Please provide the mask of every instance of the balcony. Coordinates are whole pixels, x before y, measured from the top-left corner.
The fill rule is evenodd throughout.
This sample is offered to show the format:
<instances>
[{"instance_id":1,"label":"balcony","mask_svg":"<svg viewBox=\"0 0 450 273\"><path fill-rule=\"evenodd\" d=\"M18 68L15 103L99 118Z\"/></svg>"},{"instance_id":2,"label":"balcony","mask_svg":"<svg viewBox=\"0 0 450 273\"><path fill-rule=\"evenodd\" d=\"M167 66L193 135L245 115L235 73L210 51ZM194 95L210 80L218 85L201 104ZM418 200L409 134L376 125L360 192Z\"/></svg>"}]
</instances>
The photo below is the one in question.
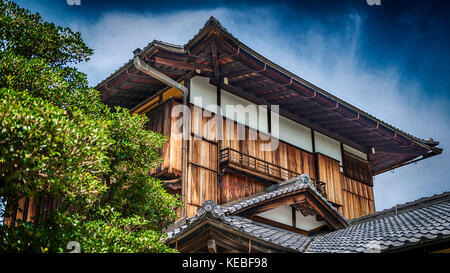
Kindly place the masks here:
<instances>
[{"instance_id":1,"label":"balcony","mask_svg":"<svg viewBox=\"0 0 450 273\"><path fill-rule=\"evenodd\" d=\"M301 175L296 172L252 156L240 152L231 148L225 148L220 151L220 165L221 169L226 168L230 168L265 180L274 183L278 183L283 181ZM319 193L325 198L327 198L326 189L326 183L312 178L310 179Z\"/></svg>"}]
</instances>

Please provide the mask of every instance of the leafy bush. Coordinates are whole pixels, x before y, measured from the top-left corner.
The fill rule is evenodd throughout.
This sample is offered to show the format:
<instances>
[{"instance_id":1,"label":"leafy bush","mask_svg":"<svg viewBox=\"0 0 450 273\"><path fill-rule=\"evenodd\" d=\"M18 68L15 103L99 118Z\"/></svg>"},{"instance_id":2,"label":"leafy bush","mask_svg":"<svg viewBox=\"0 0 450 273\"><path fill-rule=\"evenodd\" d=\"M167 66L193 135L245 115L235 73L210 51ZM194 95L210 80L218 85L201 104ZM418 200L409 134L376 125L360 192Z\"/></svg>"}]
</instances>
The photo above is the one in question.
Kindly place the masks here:
<instances>
[{"instance_id":1,"label":"leafy bush","mask_svg":"<svg viewBox=\"0 0 450 273\"><path fill-rule=\"evenodd\" d=\"M81 61L87 61L93 52L82 40L80 33L43 21L40 16L19 7L13 2L0 0L0 196L7 199L11 211L17 210L17 200L24 197L43 197L62 198L63 203L56 211L34 223L17 222L13 225L0 228L0 252L65 252L68 241L78 241L83 252L174 252L163 243L162 229L176 219L176 210L181 204L178 197L169 194L161 187L161 182L147 175L160 161L158 150L166 140L163 135L143 129L148 120L144 115L131 115L127 109L117 107L112 111L100 101L100 93L88 86L86 75L72 66Z\"/></svg>"}]
</instances>

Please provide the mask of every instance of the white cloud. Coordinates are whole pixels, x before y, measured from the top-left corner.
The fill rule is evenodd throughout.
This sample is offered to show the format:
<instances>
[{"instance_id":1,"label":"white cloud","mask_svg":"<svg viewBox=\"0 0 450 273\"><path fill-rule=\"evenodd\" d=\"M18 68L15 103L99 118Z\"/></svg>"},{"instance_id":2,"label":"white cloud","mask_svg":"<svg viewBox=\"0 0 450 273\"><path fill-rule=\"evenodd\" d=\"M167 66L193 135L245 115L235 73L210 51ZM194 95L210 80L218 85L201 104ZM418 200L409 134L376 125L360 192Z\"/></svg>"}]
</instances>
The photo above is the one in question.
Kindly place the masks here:
<instances>
[{"instance_id":1,"label":"white cloud","mask_svg":"<svg viewBox=\"0 0 450 273\"><path fill-rule=\"evenodd\" d=\"M364 29L364 18L355 13L341 19L335 30L306 18L301 19L304 25L299 24L296 32L287 32L274 14L278 10L260 8L248 9L244 11L220 8L209 10L192 10L161 14L108 13L101 16L95 24L89 25L77 22L71 26L82 32L84 39L96 52L89 63L79 65L80 69L88 74L91 84L95 85L113 72L132 57L132 51L138 47L143 48L154 39L181 45L193 37L211 15L215 16L236 37L264 56L294 73L337 96L389 123L419 137L431 137L440 141L444 151L443 155L423 161L417 164L397 169L394 174L389 172L376 177L374 189L377 209L381 209L450 189L450 184L447 174L450 158L445 149L449 147L450 131L448 127L450 114L450 101L446 98L427 96L424 83L416 82L405 82L401 68L393 65L378 69L371 69L363 58L358 58L360 36Z\"/></svg>"},{"instance_id":2,"label":"white cloud","mask_svg":"<svg viewBox=\"0 0 450 273\"><path fill-rule=\"evenodd\" d=\"M125 13L120 12L108 13L101 16L96 23L92 25L82 24L75 22L71 27L82 33L85 40L90 47L94 49L94 54L88 63L84 63L79 65L80 70L87 73L91 84L95 85L108 76L131 58L133 50L137 48L143 48L154 39L175 44L183 45L193 37L211 15L219 16L228 11L221 9L215 9L206 11L184 11L175 13L159 15L154 15L150 13L145 14Z\"/></svg>"}]
</instances>

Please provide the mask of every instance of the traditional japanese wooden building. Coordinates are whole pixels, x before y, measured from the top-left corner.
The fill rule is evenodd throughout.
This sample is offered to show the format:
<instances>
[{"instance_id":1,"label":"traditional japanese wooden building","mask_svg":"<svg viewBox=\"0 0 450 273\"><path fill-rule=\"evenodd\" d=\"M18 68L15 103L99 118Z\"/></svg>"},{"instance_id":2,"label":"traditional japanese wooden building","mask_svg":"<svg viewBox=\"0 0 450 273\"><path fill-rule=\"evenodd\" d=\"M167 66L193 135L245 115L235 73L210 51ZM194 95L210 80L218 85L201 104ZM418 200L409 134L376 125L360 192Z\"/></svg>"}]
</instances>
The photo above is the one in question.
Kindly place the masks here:
<instances>
[{"instance_id":1,"label":"traditional japanese wooden building","mask_svg":"<svg viewBox=\"0 0 450 273\"><path fill-rule=\"evenodd\" d=\"M384 172L440 154L442 150L436 141L417 138L398 129L355 107L272 62L241 42L225 29L215 18L211 17L197 34L184 47L154 40L143 49L136 49L133 58L96 86L107 106L123 106L134 113L149 116L147 128L165 135L169 139L160 151L163 162L149 174L162 180L166 189L181 196L184 206L179 212L179 220L169 232L168 244L184 252L210 251L215 252L255 252L291 251L330 252L343 250L335 245L342 242L331 235L322 239L328 243L327 248L312 244L320 241L311 239L320 234L334 234L352 229L352 219L376 215L373 191L373 177ZM433 234L449 235L449 197L441 198L446 225ZM360 239L350 251L361 250L362 245L372 241ZM276 238L268 240L266 234ZM381 249L389 248L382 243Z\"/></svg>"},{"instance_id":2,"label":"traditional japanese wooden building","mask_svg":"<svg viewBox=\"0 0 450 273\"><path fill-rule=\"evenodd\" d=\"M215 18L211 17L197 34L183 46L174 45L155 40L143 49L137 49L133 58L97 86L105 103L111 106L118 105L149 117L148 129L164 134L169 140L161 150L162 164L150 174L160 178L169 192L179 193L185 206L179 213L180 219L170 230L167 243L183 252L247 252L300 251L321 252L321 245L315 246L312 238L318 234L329 234L353 228L350 220L376 214L373 192L373 176L442 153L437 141L420 139L404 132L368 114L270 61L241 42L225 29ZM370 240L362 240L348 249L361 251ZM343 250L329 241L327 252ZM444 229L448 231L448 198L444 198L447 225ZM380 249L392 249L382 239Z\"/></svg>"},{"instance_id":3,"label":"traditional japanese wooden building","mask_svg":"<svg viewBox=\"0 0 450 273\"><path fill-rule=\"evenodd\" d=\"M169 140L161 150L163 164L151 173L165 182L167 189L183 196L185 203L184 217L193 216L205 200L212 200L218 204L234 202L263 191L266 187L306 173L322 194L347 220L375 212L373 192L373 176L441 153L436 141L416 138L364 112L266 59L231 35L216 19L211 18L193 39L182 47L154 40L142 50L137 50L135 60L131 60L97 86L102 93L102 100L109 105L126 107L136 114L144 114L151 118L147 128L164 134ZM186 102L190 110L190 139L185 142L186 158L182 159L183 141L179 136L182 113L175 116L171 113L175 107L183 104L184 92L174 84L170 85L141 68L143 63L147 68L157 71L186 89ZM235 106L242 105L241 114L227 110L230 105ZM269 143L278 142L278 147L272 151L263 148ZM278 135L273 135L273 120L278 120ZM272 110L273 105L279 105L278 113ZM215 105L222 107L219 112ZM138 65L136 60L143 60Z\"/></svg>"}]
</instances>

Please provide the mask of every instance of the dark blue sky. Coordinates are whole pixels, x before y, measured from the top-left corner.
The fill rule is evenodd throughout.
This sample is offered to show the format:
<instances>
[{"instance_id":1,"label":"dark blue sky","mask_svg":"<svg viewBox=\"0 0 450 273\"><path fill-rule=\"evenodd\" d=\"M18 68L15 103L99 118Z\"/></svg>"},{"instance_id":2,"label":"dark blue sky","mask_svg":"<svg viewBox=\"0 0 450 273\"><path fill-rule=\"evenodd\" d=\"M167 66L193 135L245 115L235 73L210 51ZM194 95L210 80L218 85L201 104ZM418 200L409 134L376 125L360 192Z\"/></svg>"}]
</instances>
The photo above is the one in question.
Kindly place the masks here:
<instances>
[{"instance_id":1,"label":"dark blue sky","mask_svg":"<svg viewBox=\"0 0 450 273\"><path fill-rule=\"evenodd\" d=\"M288 1L268 1L155 1L135 0L125 1L113 0L105 1L101 0L97 1L80 0L81 5L71 5L67 3L75 0L51 0L33 1L21 0L17 3L34 11L41 12L46 19L65 25L76 20L81 19L85 22L95 23L101 15L112 12L149 13L153 14L168 13L188 9L207 9L221 7L244 10L250 7L261 7L273 10L286 33L296 33L306 19L329 28L331 33L341 25L341 18L350 13L357 13L365 19L365 29L361 37L361 46L357 56L366 59L368 66L382 68L391 63L401 64L406 77L410 77L422 82L427 80L431 95L446 93L449 88L450 54L446 54L450 45L450 36L448 32L450 24L450 1L424 0L419 1L403 0L381 0L381 6L369 6L365 0L350 0L332 1L318 0Z\"/></svg>"},{"instance_id":2,"label":"dark blue sky","mask_svg":"<svg viewBox=\"0 0 450 273\"><path fill-rule=\"evenodd\" d=\"M421 138L431 137L441 142L445 154L434 158L428 159L416 165L400 168L393 173L388 173L375 177L375 194L377 210L421 197L450 190L450 184L447 172L450 166L450 158L447 154L447 147L450 148L450 56L448 52L450 48L450 1L381 0L381 6L369 6L366 0L321 1L313 0L289 2L281 1L131 1L93 1L81 0L81 6L69 6L66 0L19 1L20 5L35 12L40 12L44 19L80 31L88 45L94 49L94 55L89 63L79 65L80 69L87 73L91 84L95 85L118 68L132 56L132 49L144 46L153 39L179 44L184 44L197 33L209 16L213 15L236 37L258 52L294 73L393 125Z\"/></svg>"}]
</instances>

